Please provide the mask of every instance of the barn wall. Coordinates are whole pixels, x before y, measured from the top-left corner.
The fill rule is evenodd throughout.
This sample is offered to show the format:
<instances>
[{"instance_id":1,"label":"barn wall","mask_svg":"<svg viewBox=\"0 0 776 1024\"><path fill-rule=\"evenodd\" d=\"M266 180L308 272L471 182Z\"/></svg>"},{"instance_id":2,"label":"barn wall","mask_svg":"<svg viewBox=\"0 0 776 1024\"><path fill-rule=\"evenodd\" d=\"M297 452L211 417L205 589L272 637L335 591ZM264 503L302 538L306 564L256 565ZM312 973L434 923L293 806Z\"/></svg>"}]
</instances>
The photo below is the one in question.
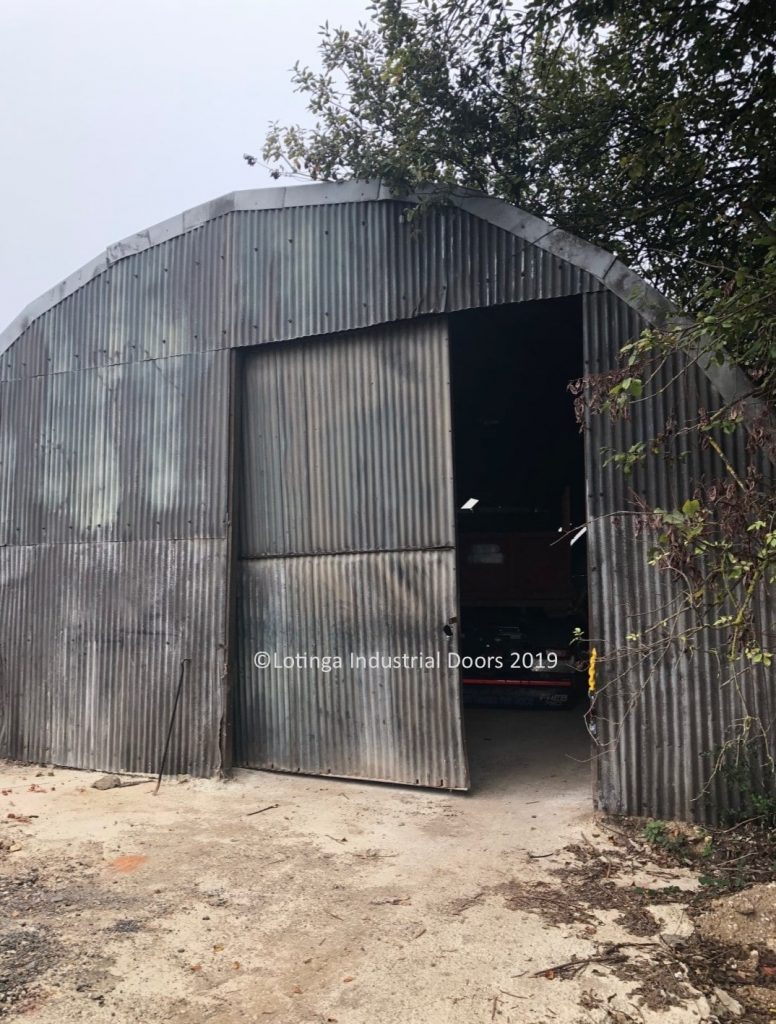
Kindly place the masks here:
<instances>
[{"instance_id":1,"label":"barn wall","mask_svg":"<svg viewBox=\"0 0 776 1024\"><path fill-rule=\"evenodd\" d=\"M227 449L228 353L222 351L185 357L157 359L74 372L55 373L0 384L0 543L8 545L161 539L223 538L228 516L225 484Z\"/></svg>"},{"instance_id":2,"label":"barn wall","mask_svg":"<svg viewBox=\"0 0 776 1024\"><path fill-rule=\"evenodd\" d=\"M32 321L0 359L0 379L14 379L339 332L418 316L493 304L577 294L602 287L590 274L507 232L458 209L434 210L417 223L407 223L404 203L384 201L232 212L112 264Z\"/></svg>"},{"instance_id":3,"label":"barn wall","mask_svg":"<svg viewBox=\"0 0 776 1024\"><path fill-rule=\"evenodd\" d=\"M181 661L190 658L171 753L170 770L209 775L220 766L219 730L224 711L224 658L226 627L227 489L229 352L217 352L37 376L0 384L0 528L4 547L0 548L0 751L10 757L106 770L151 771L158 767Z\"/></svg>"},{"instance_id":4,"label":"barn wall","mask_svg":"<svg viewBox=\"0 0 776 1024\"><path fill-rule=\"evenodd\" d=\"M610 257L505 204L472 199L483 218L457 208L437 209L415 224L407 222L404 203L385 200L339 201L303 189L211 205L175 221L113 248L4 334L0 371L0 567L4 586L0 614L0 753L108 769L155 767L181 658L192 658L171 768L206 774L218 769L224 686L229 535L229 349L351 330L465 308L578 294L585 295L586 357L591 371L615 364L617 348L643 326L628 304L659 316L666 304ZM768 722L776 712L765 673L750 675L741 688L714 689L716 666L709 652L656 665L646 674L635 659L602 666L599 784L601 804L609 810L703 817L734 805L736 797L717 776L706 800L697 800L708 774L706 752L718 748L747 710ZM611 516L628 508L622 475L601 465L600 451L650 434L671 407L682 415L699 396L710 406L715 400L701 374L678 386L666 379L628 425L592 424L588 447L592 607L600 645L608 656L623 648L634 623L673 598L664 578L644 571L645 545ZM692 449L683 465L656 464L636 483L654 505L679 502L687 473L714 472L711 453ZM270 550L245 585L256 594L274 577ZM773 608L761 603L762 622L773 622Z\"/></svg>"},{"instance_id":5,"label":"barn wall","mask_svg":"<svg viewBox=\"0 0 776 1024\"><path fill-rule=\"evenodd\" d=\"M738 683L722 685L731 670L715 654L716 637L710 633L700 638L692 655L681 653L676 643L664 657L640 658L628 636L662 619L669 621L666 630L678 632L691 624L684 616L674 621L679 596L667 575L648 566L649 536L637 536L632 521L634 491L654 507L677 508L690 496L688 481L721 477L724 469L715 454L691 441L681 441L682 459L670 461L654 458L628 478L614 465L604 466L608 450L622 451L635 441L652 439L672 414L680 425L690 421L696 408L718 409L721 401L697 366L680 373L678 362L667 365L633 409L630 420L613 422L605 415L591 418L587 441L591 632L601 655L597 709L598 749L598 800L605 811L712 821L737 806L741 796L723 774L711 772L714 758L752 716L760 720L771 735L755 748L757 754L776 754L776 697L771 670L738 665ZM616 366L619 348L642 331L646 323L610 292L584 296L585 372L597 373ZM726 440L727 456L735 466L744 464L742 430ZM764 593L759 604L761 623L773 623L775 610Z\"/></svg>"},{"instance_id":6,"label":"barn wall","mask_svg":"<svg viewBox=\"0 0 776 1024\"><path fill-rule=\"evenodd\" d=\"M0 733L4 757L110 771L158 771L182 659L189 659L167 771L211 775L220 767L219 726L222 715L225 550L223 540L192 540L14 546L0 549L2 660L0 667L2 690Z\"/></svg>"},{"instance_id":7,"label":"barn wall","mask_svg":"<svg viewBox=\"0 0 776 1024\"><path fill-rule=\"evenodd\" d=\"M601 287L593 277L568 262L462 210L435 210L420 223L409 224L402 201L320 204L219 212L216 205L187 229L159 233L158 244L117 245L32 316L0 358L0 551L6 589L0 615L0 749L1 753L96 768L148 770L156 765L173 686L182 657L193 658L171 769L207 774L217 769L224 699L230 516L228 506L229 352L232 348L349 330L401 319L481 305L580 293ZM364 528L388 531L390 524L366 517Z\"/></svg>"}]
</instances>

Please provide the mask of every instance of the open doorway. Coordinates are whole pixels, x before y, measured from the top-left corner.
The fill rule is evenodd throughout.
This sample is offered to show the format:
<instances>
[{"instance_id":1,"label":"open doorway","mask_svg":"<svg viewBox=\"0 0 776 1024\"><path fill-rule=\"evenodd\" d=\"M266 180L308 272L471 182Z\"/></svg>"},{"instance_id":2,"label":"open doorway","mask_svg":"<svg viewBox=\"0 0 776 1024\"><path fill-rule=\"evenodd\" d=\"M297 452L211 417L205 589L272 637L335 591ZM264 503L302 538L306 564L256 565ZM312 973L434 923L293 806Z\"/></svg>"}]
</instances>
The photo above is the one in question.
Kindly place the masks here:
<instances>
[{"instance_id":1,"label":"open doorway","mask_svg":"<svg viewBox=\"0 0 776 1024\"><path fill-rule=\"evenodd\" d=\"M582 301L575 297L468 311L451 318L451 352L462 683L467 740L473 784L478 787L508 782L511 775L540 774L569 765L568 756L584 762L590 752L581 712L584 685L579 652L572 643L576 630L587 636L587 588L584 451L567 384L582 375Z\"/></svg>"}]
</instances>

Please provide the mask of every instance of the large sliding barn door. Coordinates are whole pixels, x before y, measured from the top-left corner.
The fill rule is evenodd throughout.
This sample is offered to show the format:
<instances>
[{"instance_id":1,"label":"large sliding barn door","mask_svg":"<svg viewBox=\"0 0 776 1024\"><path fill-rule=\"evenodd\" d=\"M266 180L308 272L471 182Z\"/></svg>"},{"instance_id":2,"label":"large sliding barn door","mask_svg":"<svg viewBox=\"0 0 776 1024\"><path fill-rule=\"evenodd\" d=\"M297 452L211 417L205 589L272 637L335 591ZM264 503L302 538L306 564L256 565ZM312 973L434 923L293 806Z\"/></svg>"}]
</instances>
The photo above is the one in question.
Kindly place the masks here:
<instances>
[{"instance_id":1,"label":"large sliding barn door","mask_svg":"<svg viewBox=\"0 0 776 1024\"><path fill-rule=\"evenodd\" d=\"M456 597L448 339L446 321L437 318L296 343L264 346L246 355L242 400L240 457L237 464L239 519L238 675L235 705L236 762L247 766L451 788L467 788L468 774L462 736L459 677L447 658L456 642L447 623L456 615Z\"/></svg>"}]
</instances>

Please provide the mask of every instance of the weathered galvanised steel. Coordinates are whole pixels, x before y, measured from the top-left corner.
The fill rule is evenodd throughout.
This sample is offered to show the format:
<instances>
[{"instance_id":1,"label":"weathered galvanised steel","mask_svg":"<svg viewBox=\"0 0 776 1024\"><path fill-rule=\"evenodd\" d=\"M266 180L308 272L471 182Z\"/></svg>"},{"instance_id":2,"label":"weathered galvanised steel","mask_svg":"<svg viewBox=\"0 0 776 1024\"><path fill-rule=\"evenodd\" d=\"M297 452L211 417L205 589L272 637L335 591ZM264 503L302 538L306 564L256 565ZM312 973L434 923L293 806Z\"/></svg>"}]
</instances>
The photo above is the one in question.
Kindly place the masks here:
<instances>
[{"instance_id":1,"label":"weathered galvanised steel","mask_svg":"<svg viewBox=\"0 0 776 1024\"><path fill-rule=\"evenodd\" d=\"M453 648L456 598L447 318L457 310L579 295L588 370L614 366L619 345L670 313L666 301L612 256L504 203L465 192L410 223L405 211L418 197L397 198L376 182L267 189L227 195L123 241L28 307L0 337L0 531L0 753L10 757L109 770L150 771L158 765L181 660L190 658L169 770L209 776L232 763L457 788L468 786L457 676L443 666L406 670L255 669L252 656L259 650L423 652ZM687 657L646 671L637 664L618 666L600 696L597 797L606 810L711 818L735 799L719 777L701 798L712 752L752 707L766 721L775 713L772 681L751 671L738 690L717 688L709 659ZM636 618L671 598L664 579L646 569L642 542L616 523L629 498L600 450L637 439L669 412L732 398L746 386L729 368L709 367L655 389L627 425L595 420L587 438L592 632L604 653L622 648ZM711 470L708 452L690 451L683 467L657 467L637 485L656 504L675 500L690 475Z\"/></svg>"}]
</instances>

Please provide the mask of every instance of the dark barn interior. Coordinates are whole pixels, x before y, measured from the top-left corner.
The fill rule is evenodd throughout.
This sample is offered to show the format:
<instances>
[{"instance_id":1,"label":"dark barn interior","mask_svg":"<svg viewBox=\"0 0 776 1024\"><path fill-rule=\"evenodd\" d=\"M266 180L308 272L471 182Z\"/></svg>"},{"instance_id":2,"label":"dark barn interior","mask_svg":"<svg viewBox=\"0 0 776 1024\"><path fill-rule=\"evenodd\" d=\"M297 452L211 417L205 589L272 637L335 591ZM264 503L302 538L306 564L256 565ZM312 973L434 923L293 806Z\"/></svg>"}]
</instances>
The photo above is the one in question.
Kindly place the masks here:
<instances>
[{"instance_id":1,"label":"dark barn interior","mask_svg":"<svg viewBox=\"0 0 776 1024\"><path fill-rule=\"evenodd\" d=\"M548 771L571 756L586 759L588 751L581 714L584 680L577 664L585 659L572 642L576 630L587 633L587 585L585 533L585 482L583 440L575 419L568 383L582 375L581 301L576 297L495 307L462 313L451 319L451 351L462 684L467 740L474 786L531 769Z\"/></svg>"}]
</instances>

